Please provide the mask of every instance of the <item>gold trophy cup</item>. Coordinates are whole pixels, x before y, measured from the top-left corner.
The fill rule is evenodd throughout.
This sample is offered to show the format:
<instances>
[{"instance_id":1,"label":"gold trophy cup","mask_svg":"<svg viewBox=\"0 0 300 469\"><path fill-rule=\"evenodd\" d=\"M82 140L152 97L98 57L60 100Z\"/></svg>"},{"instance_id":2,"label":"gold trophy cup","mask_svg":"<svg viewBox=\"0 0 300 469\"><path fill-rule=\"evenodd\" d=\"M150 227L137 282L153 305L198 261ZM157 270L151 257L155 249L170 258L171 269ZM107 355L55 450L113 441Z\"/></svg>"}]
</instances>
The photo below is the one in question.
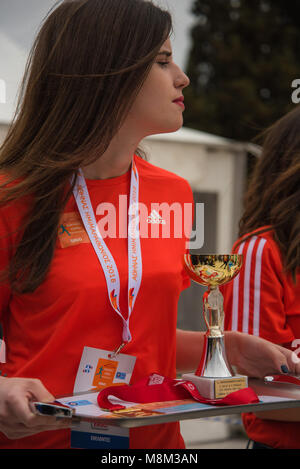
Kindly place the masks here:
<instances>
[{"instance_id":1,"label":"gold trophy cup","mask_svg":"<svg viewBox=\"0 0 300 469\"><path fill-rule=\"evenodd\" d=\"M203 296L203 312L206 325L208 330L205 335L204 348L199 366L195 373L184 374L182 378L192 382L197 388L202 396L211 399L216 399L224 397L228 394L248 386L248 380L246 376L239 375L235 375L227 359L225 349L223 328L224 320L223 297L218 287L230 281L240 272L242 264L242 255L235 254L231 255L206 255L184 254L184 266L191 279L197 283L209 287Z\"/></svg>"}]
</instances>

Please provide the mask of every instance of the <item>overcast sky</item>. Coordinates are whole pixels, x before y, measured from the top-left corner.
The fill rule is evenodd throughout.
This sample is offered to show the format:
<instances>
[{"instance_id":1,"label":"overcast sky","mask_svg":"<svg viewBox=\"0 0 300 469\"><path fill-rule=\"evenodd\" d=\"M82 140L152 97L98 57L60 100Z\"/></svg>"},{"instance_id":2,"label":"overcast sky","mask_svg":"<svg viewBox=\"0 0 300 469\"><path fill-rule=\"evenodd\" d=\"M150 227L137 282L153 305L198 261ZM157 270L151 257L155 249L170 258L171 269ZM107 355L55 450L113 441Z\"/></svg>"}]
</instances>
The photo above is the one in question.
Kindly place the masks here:
<instances>
[{"instance_id":1,"label":"overcast sky","mask_svg":"<svg viewBox=\"0 0 300 469\"><path fill-rule=\"evenodd\" d=\"M0 30L4 33L20 47L26 51L29 51L35 35L39 28L41 22L47 13L55 4L59 4L61 1L51 0L0 0ZM185 70L186 58L189 47L189 31L193 22L193 18L190 11L193 0L153 0L158 4L169 9L172 13L174 25L174 30L173 45L175 61Z\"/></svg>"}]
</instances>

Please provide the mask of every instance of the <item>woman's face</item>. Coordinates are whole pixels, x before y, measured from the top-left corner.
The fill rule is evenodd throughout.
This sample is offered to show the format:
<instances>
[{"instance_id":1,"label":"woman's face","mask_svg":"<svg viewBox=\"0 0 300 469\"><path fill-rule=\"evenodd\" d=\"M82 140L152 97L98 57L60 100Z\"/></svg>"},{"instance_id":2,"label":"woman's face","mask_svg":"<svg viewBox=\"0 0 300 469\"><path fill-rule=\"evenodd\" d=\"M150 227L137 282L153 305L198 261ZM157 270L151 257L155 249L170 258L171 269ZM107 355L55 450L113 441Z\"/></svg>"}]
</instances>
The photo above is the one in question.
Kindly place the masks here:
<instances>
[{"instance_id":1,"label":"woman's face","mask_svg":"<svg viewBox=\"0 0 300 469\"><path fill-rule=\"evenodd\" d=\"M144 136L160 133L174 132L182 127L184 106L183 99L183 89L189 85L189 79L180 68L173 62L172 55L172 48L169 38L162 46L153 66L130 111L129 118Z\"/></svg>"}]
</instances>

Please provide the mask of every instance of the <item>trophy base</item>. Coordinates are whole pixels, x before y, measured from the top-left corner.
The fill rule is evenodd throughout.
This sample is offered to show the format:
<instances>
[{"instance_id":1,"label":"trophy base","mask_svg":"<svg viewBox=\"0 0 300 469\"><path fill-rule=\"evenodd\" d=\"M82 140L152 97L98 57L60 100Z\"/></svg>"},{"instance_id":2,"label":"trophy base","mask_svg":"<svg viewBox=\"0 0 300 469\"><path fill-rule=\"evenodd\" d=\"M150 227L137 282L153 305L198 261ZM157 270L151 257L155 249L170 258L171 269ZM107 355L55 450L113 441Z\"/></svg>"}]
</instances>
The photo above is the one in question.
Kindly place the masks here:
<instances>
[{"instance_id":1,"label":"trophy base","mask_svg":"<svg viewBox=\"0 0 300 469\"><path fill-rule=\"evenodd\" d=\"M208 377L198 376L193 373L190 373L182 375L182 379L190 381L195 385L199 392L204 398L213 399L217 399L222 398L235 391L248 387L248 377L241 375L236 375L232 377L214 378Z\"/></svg>"}]
</instances>

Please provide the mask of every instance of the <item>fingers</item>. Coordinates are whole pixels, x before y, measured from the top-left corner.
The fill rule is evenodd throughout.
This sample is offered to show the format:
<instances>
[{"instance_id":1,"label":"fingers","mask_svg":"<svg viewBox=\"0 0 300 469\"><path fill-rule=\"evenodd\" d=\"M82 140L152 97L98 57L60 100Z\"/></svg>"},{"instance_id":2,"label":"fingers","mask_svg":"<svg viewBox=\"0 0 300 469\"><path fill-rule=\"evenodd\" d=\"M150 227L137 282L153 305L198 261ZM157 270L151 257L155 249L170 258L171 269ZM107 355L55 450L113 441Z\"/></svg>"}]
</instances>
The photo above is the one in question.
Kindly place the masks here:
<instances>
[{"instance_id":1,"label":"fingers","mask_svg":"<svg viewBox=\"0 0 300 469\"><path fill-rule=\"evenodd\" d=\"M13 402L9 402L6 407L6 413L9 418L5 418L0 419L0 430L10 439L17 439L21 438L45 431L65 429L70 428L71 424L71 419L65 419L61 418L57 419L53 416L40 416L33 413L28 406L24 405L24 409L22 412L22 403L15 408Z\"/></svg>"},{"instance_id":2,"label":"fingers","mask_svg":"<svg viewBox=\"0 0 300 469\"><path fill-rule=\"evenodd\" d=\"M40 400L46 402L51 402L56 399L47 390L39 380L29 379L24 380L17 378L10 381L10 387L7 392L6 397L6 403L7 411L13 421L22 423L25 425L35 421L35 415L32 411L29 404L30 400Z\"/></svg>"},{"instance_id":3,"label":"fingers","mask_svg":"<svg viewBox=\"0 0 300 469\"><path fill-rule=\"evenodd\" d=\"M64 427L68 421L70 426L70 419L56 418L55 416L41 415L36 414L31 408L30 403L22 401L14 402L12 401L7 404L8 413L9 413L11 417L11 422L19 423L29 429L40 426L49 427L49 429L54 429Z\"/></svg>"},{"instance_id":4,"label":"fingers","mask_svg":"<svg viewBox=\"0 0 300 469\"><path fill-rule=\"evenodd\" d=\"M233 352L230 356L233 365L237 366L239 373L248 375L250 377L262 378L267 375L281 373L286 369L291 373L300 374L300 361L295 353L285 348L258 337L251 336L247 334L238 333L231 337L230 345L233 345Z\"/></svg>"},{"instance_id":5,"label":"fingers","mask_svg":"<svg viewBox=\"0 0 300 469\"><path fill-rule=\"evenodd\" d=\"M282 362L280 366L280 372L287 373L300 374L300 360L295 352L292 351L283 347L278 346L282 355Z\"/></svg>"},{"instance_id":6,"label":"fingers","mask_svg":"<svg viewBox=\"0 0 300 469\"><path fill-rule=\"evenodd\" d=\"M55 398L43 385L39 380L34 379L12 378L4 378L0 383L0 431L4 433L9 439L16 439L35 434L44 431L63 429L71 427L71 419L57 419L52 416L44 416L36 415L32 410L30 406L31 401L53 402Z\"/></svg>"}]
</instances>

